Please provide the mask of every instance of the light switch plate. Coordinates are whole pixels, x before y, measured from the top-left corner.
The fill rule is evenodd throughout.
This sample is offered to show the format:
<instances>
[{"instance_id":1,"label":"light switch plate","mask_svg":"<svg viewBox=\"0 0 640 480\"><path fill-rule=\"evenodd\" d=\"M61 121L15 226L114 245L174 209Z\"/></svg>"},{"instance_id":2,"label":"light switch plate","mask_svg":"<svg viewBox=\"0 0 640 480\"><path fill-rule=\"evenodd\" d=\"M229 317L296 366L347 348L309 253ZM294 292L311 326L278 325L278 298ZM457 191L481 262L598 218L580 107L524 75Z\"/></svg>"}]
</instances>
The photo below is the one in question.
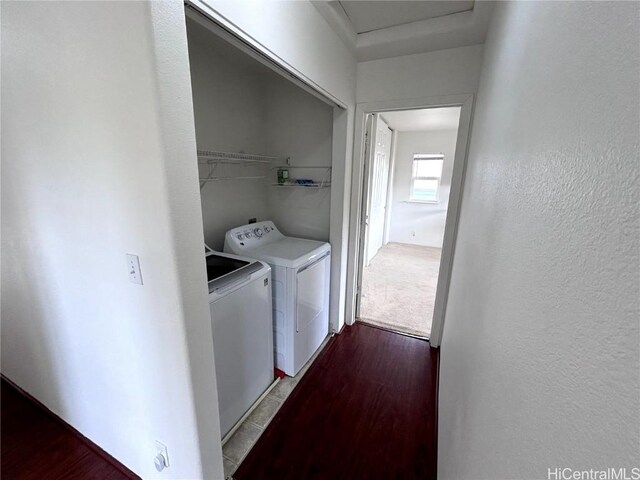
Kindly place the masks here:
<instances>
[{"instance_id":1,"label":"light switch plate","mask_svg":"<svg viewBox=\"0 0 640 480\"><path fill-rule=\"evenodd\" d=\"M142 285L143 283L141 273L140 265L138 256L133 254L126 254L127 265L130 282Z\"/></svg>"}]
</instances>

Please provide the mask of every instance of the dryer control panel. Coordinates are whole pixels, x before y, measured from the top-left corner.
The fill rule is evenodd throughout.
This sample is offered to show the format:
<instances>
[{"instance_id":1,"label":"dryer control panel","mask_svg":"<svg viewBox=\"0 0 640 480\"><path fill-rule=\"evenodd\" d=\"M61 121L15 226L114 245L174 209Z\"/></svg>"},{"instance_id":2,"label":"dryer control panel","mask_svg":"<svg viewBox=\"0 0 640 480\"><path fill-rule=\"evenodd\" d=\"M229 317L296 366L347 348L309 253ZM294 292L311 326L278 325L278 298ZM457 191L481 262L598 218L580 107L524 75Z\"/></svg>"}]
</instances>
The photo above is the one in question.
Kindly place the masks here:
<instances>
[{"instance_id":1,"label":"dryer control panel","mask_svg":"<svg viewBox=\"0 0 640 480\"><path fill-rule=\"evenodd\" d=\"M234 250L249 249L281 239L283 236L276 227L272 221L264 221L237 227L228 231L225 235L225 244L228 245L230 244L235 246Z\"/></svg>"}]
</instances>

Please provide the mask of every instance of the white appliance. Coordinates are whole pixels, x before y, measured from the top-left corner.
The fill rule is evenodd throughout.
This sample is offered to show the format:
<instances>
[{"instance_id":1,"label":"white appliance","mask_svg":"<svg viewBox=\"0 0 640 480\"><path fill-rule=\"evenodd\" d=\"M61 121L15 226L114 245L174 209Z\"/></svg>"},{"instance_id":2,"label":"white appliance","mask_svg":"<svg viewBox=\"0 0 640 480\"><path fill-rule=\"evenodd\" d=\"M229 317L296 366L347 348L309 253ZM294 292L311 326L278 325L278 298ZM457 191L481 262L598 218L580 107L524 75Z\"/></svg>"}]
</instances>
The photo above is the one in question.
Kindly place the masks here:
<instances>
[{"instance_id":1,"label":"white appliance","mask_svg":"<svg viewBox=\"0 0 640 480\"><path fill-rule=\"evenodd\" d=\"M276 367L291 376L295 376L316 351L328 334L329 328L329 290L331 249L329 243L284 236L270 220L234 228L226 233L224 251L262 260L271 265L273 284L272 288L273 300L273 324Z\"/></svg>"},{"instance_id":2,"label":"white appliance","mask_svg":"<svg viewBox=\"0 0 640 480\"><path fill-rule=\"evenodd\" d=\"M262 262L224 253L210 251L206 255L210 310L211 315L221 431L223 438L271 384L274 380L273 339L272 325L271 270L269 266Z\"/></svg>"}]
</instances>

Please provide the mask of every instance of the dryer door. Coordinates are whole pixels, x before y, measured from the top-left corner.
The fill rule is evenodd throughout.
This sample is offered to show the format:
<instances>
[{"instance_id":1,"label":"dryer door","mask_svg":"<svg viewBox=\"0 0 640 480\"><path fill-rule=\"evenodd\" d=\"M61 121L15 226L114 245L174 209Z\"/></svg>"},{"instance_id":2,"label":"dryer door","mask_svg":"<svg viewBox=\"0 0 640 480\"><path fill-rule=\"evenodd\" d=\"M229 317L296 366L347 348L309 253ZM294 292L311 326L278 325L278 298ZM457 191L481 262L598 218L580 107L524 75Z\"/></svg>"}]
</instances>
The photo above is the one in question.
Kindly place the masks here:
<instances>
[{"instance_id":1,"label":"dryer door","mask_svg":"<svg viewBox=\"0 0 640 480\"><path fill-rule=\"evenodd\" d=\"M301 267L297 272L296 285L296 317L295 325L296 329L294 345L294 370L296 374L311 357L328 334L329 302L330 251L325 256L306 266Z\"/></svg>"}]
</instances>

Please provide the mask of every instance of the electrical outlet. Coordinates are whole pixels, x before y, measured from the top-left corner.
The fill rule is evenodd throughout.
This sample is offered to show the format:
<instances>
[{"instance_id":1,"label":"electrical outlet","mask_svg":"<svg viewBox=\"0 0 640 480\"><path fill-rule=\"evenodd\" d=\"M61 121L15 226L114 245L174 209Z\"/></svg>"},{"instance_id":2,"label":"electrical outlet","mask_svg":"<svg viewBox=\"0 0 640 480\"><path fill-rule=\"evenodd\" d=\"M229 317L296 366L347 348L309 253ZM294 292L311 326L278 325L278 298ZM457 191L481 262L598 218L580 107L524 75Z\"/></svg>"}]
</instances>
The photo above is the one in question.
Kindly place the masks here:
<instances>
[{"instance_id":1,"label":"electrical outlet","mask_svg":"<svg viewBox=\"0 0 640 480\"><path fill-rule=\"evenodd\" d=\"M412 237L415 237L416 235L415 231L412 231L411 234Z\"/></svg>"},{"instance_id":2,"label":"electrical outlet","mask_svg":"<svg viewBox=\"0 0 640 480\"><path fill-rule=\"evenodd\" d=\"M155 441L156 453L156 465L158 464L158 460L162 457L162 462L165 466L161 469L159 471L170 466L167 446L157 440Z\"/></svg>"},{"instance_id":3,"label":"electrical outlet","mask_svg":"<svg viewBox=\"0 0 640 480\"><path fill-rule=\"evenodd\" d=\"M130 282L142 285L143 283L141 273L140 265L138 256L133 254L126 254L127 265Z\"/></svg>"}]
</instances>

